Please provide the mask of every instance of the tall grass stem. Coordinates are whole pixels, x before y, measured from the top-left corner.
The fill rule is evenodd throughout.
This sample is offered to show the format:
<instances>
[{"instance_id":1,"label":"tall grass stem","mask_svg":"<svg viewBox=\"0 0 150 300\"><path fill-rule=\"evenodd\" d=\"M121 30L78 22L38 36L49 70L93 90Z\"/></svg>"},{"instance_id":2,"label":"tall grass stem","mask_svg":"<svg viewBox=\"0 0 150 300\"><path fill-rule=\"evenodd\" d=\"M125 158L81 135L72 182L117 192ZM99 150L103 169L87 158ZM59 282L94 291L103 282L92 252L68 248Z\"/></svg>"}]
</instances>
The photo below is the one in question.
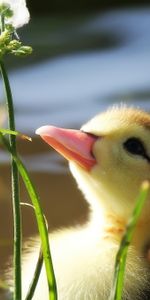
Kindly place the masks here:
<instances>
[{"instance_id":1,"label":"tall grass stem","mask_svg":"<svg viewBox=\"0 0 150 300\"><path fill-rule=\"evenodd\" d=\"M12 155L11 158L11 173L12 191L12 195L13 217L14 239L14 257L13 261L14 269L14 300L21 300L22 298L21 276L21 250L22 246L21 215L20 205L19 188L19 182L18 171L16 163L13 159ZM12 94L9 81L6 70L4 64L4 63L1 59L0 62L0 68L3 81L4 89L5 93L6 101L8 116L8 125L9 129L15 131L15 124L14 111ZM10 134L9 138L10 146L14 155L17 155L16 142L16 137Z\"/></svg>"},{"instance_id":2,"label":"tall grass stem","mask_svg":"<svg viewBox=\"0 0 150 300\"><path fill-rule=\"evenodd\" d=\"M48 286L49 294L49 299L52 300L57 300L57 289L55 276L52 261L50 250L48 233L46 221L40 204L40 200L35 188L28 174L28 172L19 157L14 154L10 146L5 138L1 134L2 140L7 149L13 156L13 158L17 165L20 175L21 175L33 205L34 206L37 223L40 235L41 241L41 246L43 254L45 265L47 277Z\"/></svg>"}]
</instances>

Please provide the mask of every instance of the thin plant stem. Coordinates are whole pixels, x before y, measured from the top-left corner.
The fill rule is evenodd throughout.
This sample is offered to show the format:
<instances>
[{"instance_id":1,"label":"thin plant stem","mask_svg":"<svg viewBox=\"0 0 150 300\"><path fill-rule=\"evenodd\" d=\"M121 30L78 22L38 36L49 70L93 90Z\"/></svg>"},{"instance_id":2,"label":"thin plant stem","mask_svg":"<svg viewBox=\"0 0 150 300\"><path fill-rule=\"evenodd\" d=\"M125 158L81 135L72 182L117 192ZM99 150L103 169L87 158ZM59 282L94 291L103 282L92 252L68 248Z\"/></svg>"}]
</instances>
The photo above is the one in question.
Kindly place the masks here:
<instances>
[{"instance_id":1,"label":"thin plant stem","mask_svg":"<svg viewBox=\"0 0 150 300\"><path fill-rule=\"evenodd\" d=\"M5 24L4 19L4 15L2 13L1 18L1 34L5 29Z\"/></svg>"},{"instance_id":2,"label":"thin plant stem","mask_svg":"<svg viewBox=\"0 0 150 300\"><path fill-rule=\"evenodd\" d=\"M0 133L4 134L2 135L8 134L18 136L22 139L25 139L29 141L32 141L32 138L29 136L22 133L18 131L9 130L9 129L0 128Z\"/></svg>"},{"instance_id":3,"label":"thin plant stem","mask_svg":"<svg viewBox=\"0 0 150 300\"><path fill-rule=\"evenodd\" d=\"M12 201L13 211L14 245L14 257L13 261L14 267L14 300L21 300L22 298L21 276L21 256L22 240L21 233L22 235L21 226L21 213L20 208L19 187L19 183L18 170L15 162L12 157L11 160L11 169L12 191ZM14 112L12 94L6 70L4 64L2 60L0 60L0 68L4 86L8 115L8 123L9 129L15 131L15 125ZM16 144L16 137L10 134L9 138L10 146L14 154L17 155Z\"/></svg>"},{"instance_id":4,"label":"thin plant stem","mask_svg":"<svg viewBox=\"0 0 150 300\"><path fill-rule=\"evenodd\" d=\"M18 156L15 155L9 144L3 135L1 135L1 138L8 151L12 154L13 158L17 165L17 167L26 187L35 210L35 214L39 231L41 240L41 247L45 264L48 285L49 295L49 299L52 300L57 300L57 289L55 276L52 261L49 243L49 240L47 226L45 218L40 203L40 199L32 182L28 174L27 170Z\"/></svg>"},{"instance_id":5,"label":"thin plant stem","mask_svg":"<svg viewBox=\"0 0 150 300\"><path fill-rule=\"evenodd\" d=\"M31 300L33 296L39 279L43 264L43 255L42 248L40 245L40 249L39 253L38 258L35 269L32 281L31 280L29 288L25 297L25 300ZM33 209L34 209L35 212L34 206L28 203L21 202L20 204L23 206L29 207ZM48 229L48 224L45 216L44 216L47 226L47 231Z\"/></svg>"},{"instance_id":6,"label":"thin plant stem","mask_svg":"<svg viewBox=\"0 0 150 300\"><path fill-rule=\"evenodd\" d=\"M30 284L29 289L25 298L25 300L31 300L33 296L38 282L42 267L43 263L43 255L41 247L40 250L38 259L34 273L33 279L31 283Z\"/></svg>"}]
</instances>

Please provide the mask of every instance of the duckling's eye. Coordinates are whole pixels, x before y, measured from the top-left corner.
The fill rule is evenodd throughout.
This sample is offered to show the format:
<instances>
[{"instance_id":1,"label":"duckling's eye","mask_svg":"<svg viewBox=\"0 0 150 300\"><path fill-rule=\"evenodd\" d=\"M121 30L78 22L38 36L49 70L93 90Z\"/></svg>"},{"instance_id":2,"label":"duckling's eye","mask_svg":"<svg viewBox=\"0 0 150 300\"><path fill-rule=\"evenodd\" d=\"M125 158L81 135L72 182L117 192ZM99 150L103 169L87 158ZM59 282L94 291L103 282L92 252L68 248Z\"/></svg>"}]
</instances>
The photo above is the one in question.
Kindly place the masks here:
<instances>
[{"instance_id":1,"label":"duckling's eye","mask_svg":"<svg viewBox=\"0 0 150 300\"><path fill-rule=\"evenodd\" d=\"M123 144L125 149L129 152L136 155L140 155L144 157L144 158L148 158L147 153L146 155L146 151L143 144L140 139L133 137L131 139L130 137L127 141L123 142L125 143Z\"/></svg>"}]
</instances>

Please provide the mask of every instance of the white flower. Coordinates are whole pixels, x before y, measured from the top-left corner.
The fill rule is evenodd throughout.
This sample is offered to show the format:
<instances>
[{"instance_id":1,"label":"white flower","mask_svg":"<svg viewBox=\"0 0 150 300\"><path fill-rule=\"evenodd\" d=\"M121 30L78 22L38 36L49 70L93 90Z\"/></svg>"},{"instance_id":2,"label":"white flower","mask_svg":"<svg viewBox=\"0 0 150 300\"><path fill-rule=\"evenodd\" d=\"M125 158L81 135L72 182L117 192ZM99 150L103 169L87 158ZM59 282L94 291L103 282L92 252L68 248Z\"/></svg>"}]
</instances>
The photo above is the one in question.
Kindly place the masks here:
<instances>
[{"instance_id":1,"label":"white flower","mask_svg":"<svg viewBox=\"0 0 150 300\"><path fill-rule=\"evenodd\" d=\"M24 24L28 23L30 17L28 9L26 5L26 1L24 0L0 0L0 5L6 4L6 5L8 4L10 8L13 12L13 16L6 22L12 24L14 28L22 27Z\"/></svg>"}]
</instances>

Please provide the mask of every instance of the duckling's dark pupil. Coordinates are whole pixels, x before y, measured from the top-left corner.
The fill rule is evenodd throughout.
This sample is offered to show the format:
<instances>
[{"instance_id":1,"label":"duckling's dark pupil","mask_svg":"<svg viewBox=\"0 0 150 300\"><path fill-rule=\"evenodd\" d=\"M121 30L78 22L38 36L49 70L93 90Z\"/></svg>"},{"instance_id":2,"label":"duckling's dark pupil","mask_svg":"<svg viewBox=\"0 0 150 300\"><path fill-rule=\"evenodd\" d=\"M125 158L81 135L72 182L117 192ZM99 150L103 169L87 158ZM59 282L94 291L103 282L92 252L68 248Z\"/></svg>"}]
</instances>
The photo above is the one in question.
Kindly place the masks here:
<instances>
[{"instance_id":1,"label":"duckling's dark pupil","mask_svg":"<svg viewBox=\"0 0 150 300\"><path fill-rule=\"evenodd\" d=\"M136 138L132 137L134 138L129 138L124 144L124 148L129 152L136 155L140 155L145 157L147 156L146 153L145 149L141 141L137 138Z\"/></svg>"}]
</instances>

